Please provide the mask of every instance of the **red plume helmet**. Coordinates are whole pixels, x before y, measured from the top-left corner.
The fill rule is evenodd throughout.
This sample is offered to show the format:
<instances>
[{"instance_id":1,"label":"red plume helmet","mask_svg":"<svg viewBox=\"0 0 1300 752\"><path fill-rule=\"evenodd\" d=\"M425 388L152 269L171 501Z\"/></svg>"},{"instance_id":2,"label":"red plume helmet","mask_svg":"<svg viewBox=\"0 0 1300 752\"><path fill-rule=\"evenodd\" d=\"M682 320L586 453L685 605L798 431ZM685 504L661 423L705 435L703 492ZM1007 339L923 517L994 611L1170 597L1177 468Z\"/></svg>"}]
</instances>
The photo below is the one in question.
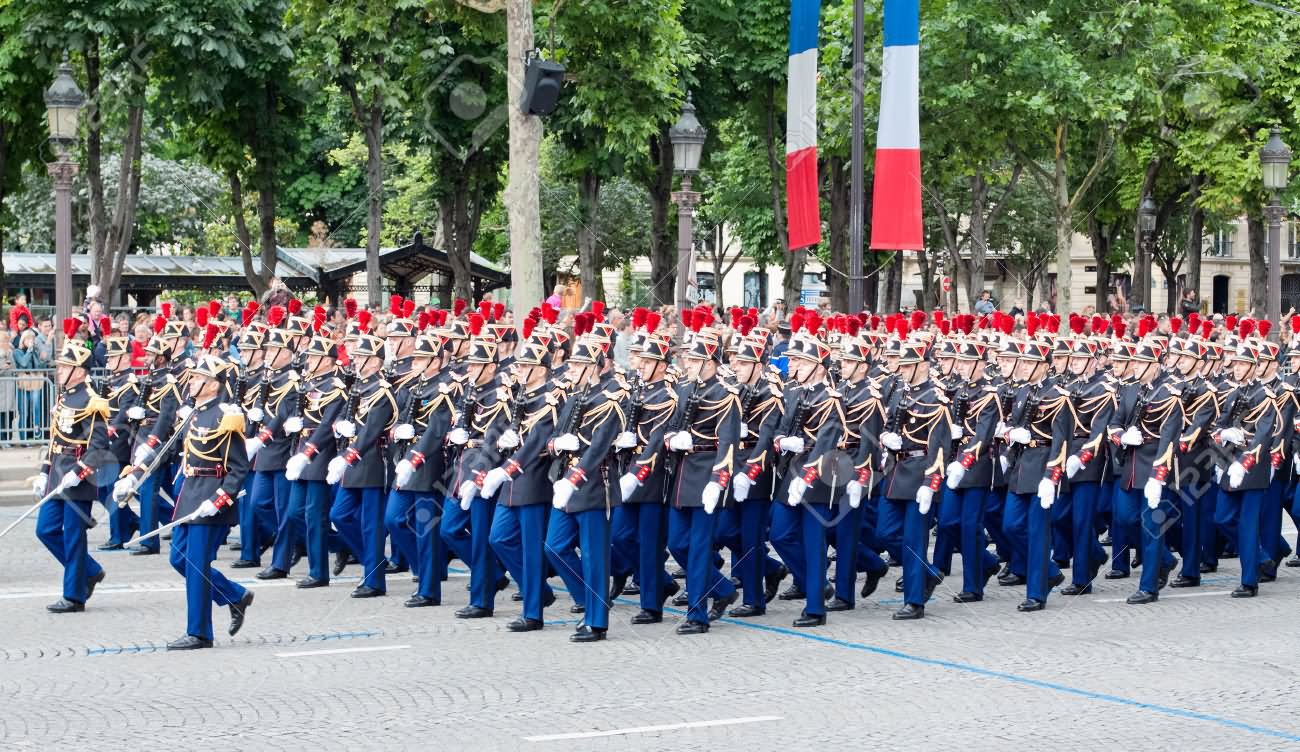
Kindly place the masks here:
<instances>
[{"instance_id":1,"label":"red plume helmet","mask_svg":"<svg viewBox=\"0 0 1300 752\"><path fill-rule=\"evenodd\" d=\"M485 322L484 316L480 313L472 313L469 317L469 328L471 335L477 336L480 335Z\"/></svg>"},{"instance_id":2,"label":"red plume helmet","mask_svg":"<svg viewBox=\"0 0 1300 752\"><path fill-rule=\"evenodd\" d=\"M1243 318L1239 320L1238 331L1238 336L1243 339L1252 335L1255 330L1255 320L1248 318Z\"/></svg>"},{"instance_id":3,"label":"red plume helmet","mask_svg":"<svg viewBox=\"0 0 1300 752\"><path fill-rule=\"evenodd\" d=\"M748 335L757 324L756 318L746 314L740 318L740 331L742 335Z\"/></svg>"},{"instance_id":4,"label":"red plume helmet","mask_svg":"<svg viewBox=\"0 0 1300 752\"><path fill-rule=\"evenodd\" d=\"M101 334L104 338L112 335L112 320L107 316L101 316L99 323Z\"/></svg>"},{"instance_id":5,"label":"red plume helmet","mask_svg":"<svg viewBox=\"0 0 1300 752\"><path fill-rule=\"evenodd\" d=\"M246 304L245 309L254 313L255 314L259 311L261 307L259 303L255 300L251 300Z\"/></svg>"},{"instance_id":6,"label":"red plume helmet","mask_svg":"<svg viewBox=\"0 0 1300 752\"><path fill-rule=\"evenodd\" d=\"M208 303L207 307L209 316L210 319L214 319L220 314L222 307L220 301L213 300Z\"/></svg>"},{"instance_id":7,"label":"red plume helmet","mask_svg":"<svg viewBox=\"0 0 1300 752\"><path fill-rule=\"evenodd\" d=\"M1028 337L1033 338L1037 332L1040 322L1038 315L1033 312L1029 312L1026 316L1026 330Z\"/></svg>"},{"instance_id":8,"label":"red plume helmet","mask_svg":"<svg viewBox=\"0 0 1300 752\"><path fill-rule=\"evenodd\" d=\"M1290 324L1293 334L1300 334L1300 315L1293 315L1290 319Z\"/></svg>"},{"instance_id":9,"label":"red plume helmet","mask_svg":"<svg viewBox=\"0 0 1300 752\"><path fill-rule=\"evenodd\" d=\"M633 310L632 317L632 322L633 330L639 329L644 325L648 311L642 307L638 307Z\"/></svg>"},{"instance_id":10,"label":"red plume helmet","mask_svg":"<svg viewBox=\"0 0 1300 752\"><path fill-rule=\"evenodd\" d=\"M1082 335L1084 332L1086 322L1083 316L1071 313L1069 325L1071 330L1075 335Z\"/></svg>"},{"instance_id":11,"label":"red plume helmet","mask_svg":"<svg viewBox=\"0 0 1300 752\"><path fill-rule=\"evenodd\" d=\"M494 309L493 311L495 320L499 322L503 319L505 310L505 304L499 302L494 304Z\"/></svg>"},{"instance_id":12,"label":"red plume helmet","mask_svg":"<svg viewBox=\"0 0 1300 752\"><path fill-rule=\"evenodd\" d=\"M759 316L759 309L756 307L750 307L746 313L753 318L757 323Z\"/></svg>"},{"instance_id":13,"label":"red plume helmet","mask_svg":"<svg viewBox=\"0 0 1300 752\"><path fill-rule=\"evenodd\" d=\"M287 304L287 308L289 316L296 316L301 312L303 304L302 301L296 298L290 298Z\"/></svg>"},{"instance_id":14,"label":"red plume helmet","mask_svg":"<svg viewBox=\"0 0 1300 752\"><path fill-rule=\"evenodd\" d=\"M360 332L367 333L369 332L373 316L369 310L360 310L357 315L357 320Z\"/></svg>"},{"instance_id":15,"label":"red plume helmet","mask_svg":"<svg viewBox=\"0 0 1300 752\"><path fill-rule=\"evenodd\" d=\"M1228 331L1232 331L1236 329L1238 320L1238 317L1234 315L1228 315L1225 319L1225 327Z\"/></svg>"},{"instance_id":16,"label":"red plume helmet","mask_svg":"<svg viewBox=\"0 0 1300 752\"><path fill-rule=\"evenodd\" d=\"M945 320L941 319L938 323L939 328L941 333L945 336L949 335L951 328L951 323L949 320Z\"/></svg>"},{"instance_id":17,"label":"red plume helmet","mask_svg":"<svg viewBox=\"0 0 1300 752\"><path fill-rule=\"evenodd\" d=\"M353 298L347 298L344 302L345 315L347 319L352 319L356 316L358 308L357 301Z\"/></svg>"},{"instance_id":18,"label":"red plume helmet","mask_svg":"<svg viewBox=\"0 0 1300 752\"><path fill-rule=\"evenodd\" d=\"M859 334L861 327L861 323L857 317L850 317L847 322L847 332L851 337Z\"/></svg>"},{"instance_id":19,"label":"red plume helmet","mask_svg":"<svg viewBox=\"0 0 1300 752\"><path fill-rule=\"evenodd\" d=\"M203 344L203 348L206 349L213 347L219 328L215 323L209 323L206 328Z\"/></svg>"},{"instance_id":20,"label":"red plume helmet","mask_svg":"<svg viewBox=\"0 0 1300 752\"><path fill-rule=\"evenodd\" d=\"M453 304L452 315L458 318L468 306L468 302L462 298L456 298Z\"/></svg>"},{"instance_id":21,"label":"red plume helmet","mask_svg":"<svg viewBox=\"0 0 1300 752\"><path fill-rule=\"evenodd\" d=\"M536 320L532 318L526 318L522 324L522 334L524 339L528 339L531 335L535 327Z\"/></svg>"},{"instance_id":22,"label":"red plume helmet","mask_svg":"<svg viewBox=\"0 0 1300 752\"><path fill-rule=\"evenodd\" d=\"M900 340L906 340L909 333L909 321L905 318L900 318L895 321L895 326L896 332Z\"/></svg>"},{"instance_id":23,"label":"red plume helmet","mask_svg":"<svg viewBox=\"0 0 1300 752\"><path fill-rule=\"evenodd\" d=\"M1101 334L1105 332L1107 328L1107 320L1101 316L1094 314L1091 320L1091 334L1096 335Z\"/></svg>"},{"instance_id":24,"label":"red plume helmet","mask_svg":"<svg viewBox=\"0 0 1300 752\"><path fill-rule=\"evenodd\" d=\"M156 335L162 333L166 326L167 321L167 317L161 314L156 316L153 325L153 330Z\"/></svg>"},{"instance_id":25,"label":"red plume helmet","mask_svg":"<svg viewBox=\"0 0 1300 752\"><path fill-rule=\"evenodd\" d=\"M491 301L484 300L479 303L477 310L480 316L482 316L485 322L490 318L492 306Z\"/></svg>"},{"instance_id":26,"label":"red plume helmet","mask_svg":"<svg viewBox=\"0 0 1300 752\"><path fill-rule=\"evenodd\" d=\"M251 322L255 315L255 311L245 307L241 314L241 327L247 327Z\"/></svg>"},{"instance_id":27,"label":"red plume helmet","mask_svg":"<svg viewBox=\"0 0 1300 752\"><path fill-rule=\"evenodd\" d=\"M1190 312L1187 316L1186 320L1187 330L1193 334L1199 330L1200 317L1198 312Z\"/></svg>"},{"instance_id":28,"label":"red plume helmet","mask_svg":"<svg viewBox=\"0 0 1300 752\"><path fill-rule=\"evenodd\" d=\"M604 321L605 302L598 300L591 302L591 312L594 318L593 321Z\"/></svg>"},{"instance_id":29,"label":"red plume helmet","mask_svg":"<svg viewBox=\"0 0 1300 752\"><path fill-rule=\"evenodd\" d=\"M735 329L739 329L741 318L743 314L742 309L734 306L729 310L730 324L730 328Z\"/></svg>"},{"instance_id":30,"label":"red plume helmet","mask_svg":"<svg viewBox=\"0 0 1300 752\"><path fill-rule=\"evenodd\" d=\"M170 319L172 316L173 307L171 302L166 302L161 304L161 313L165 318Z\"/></svg>"},{"instance_id":31,"label":"red plume helmet","mask_svg":"<svg viewBox=\"0 0 1300 752\"><path fill-rule=\"evenodd\" d=\"M70 338L74 337L78 330L81 324L80 320L74 317L64 318L62 324L62 328L66 338Z\"/></svg>"},{"instance_id":32,"label":"red plume helmet","mask_svg":"<svg viewBox=\"0 0 1300 752\"><path fill-rule=\"evenodd\" d=\"M547 303L544 303L541 307L541 313L542 317L548 324L553 325L556 323L558 315L558 311Z\"/></svg>"},{"instance_id":33,"label":"red plume helmet","mask_svg":"<svg viewBox=\"0 0 1300 752\"><path fill-rule=\"evenodd\" d=\"M209 320L209 313L207 307L196 309L195 316L196 324L200 327L205 327Z\"/></svg>"},{"instance_id":34,"label":"red plume helmet","mask_svg":"<svg viewBox=\"0 0 1300 752\"><path fill-rule=\"evenodd\" d=\"M1139 320L1137 335L1139 340L1145 337L1155 329L1155 323L1153 317L1145 316Z\"/></svg>"},{"instance_id":35,"label":"red plume helmet","mask_svg":"<svg viewBox=\"0 0 1300 752\"><path fill-rule=\"evenodd\" d=\"M1179 334L1182 328L1183 320L1175 315L1169 319L1170 331L1175 335Z\"/></svg>"},{"instance_id":36,"label":"red plume helmet","mask_svg":"<svg viewBox=\"0 0 1300 752\"><path fill-rule=\"evenodd\" d=\"M945 320L943 310L937 309L932 312L932 317L935 324L939 324L941 321Z\"/></svg>"},{"instance_id":37,"label":"red plume helmet","mask_svg":"<svg viewBox=\"0 0 1300 752\"><path fill-rule=\"evenodd\" d=\"M1213 330L1213 320L1205 320L1201 322L1202 332L1202 337L1209 338Z\"/></svg>"},{"instance_id":38,"label":"red plume helmet","mask_svg":"<svg viewBox=\"0 0 1300 752\"><path fill-rule=\"evenodd\" d=\"M798 332L803 327L804 316L801 311L797 311L790 317L790 325L792 333Z\"/></svg>"},{"instance_id":39,"label":"red plume helmet","mask_svg":"<svg viewBox=\"0 0 1300 752\"><path fill-rule=\"evenodd\" d=\"M1258 333L1261 338L1266 338L1271 330L1272 325L1271 321L1265 319L1257 322L1257 329Z\"/></svg>"},{"instance_id":40,"label":"red plume helmet","mask_svg":"<svg viewBox=\"0 0 1300 752\"><path fill-rule=\"evenodd\" d=\"M870 316L870 329L875 330L879 328L881 320L881 316L874 314Z\"/></svg>"},{"instance_id":41,"label":"red plume helmet","mask_svg":"<svg viewBox=\"0 0 1300 752\"><path fill-rule=\"evenodd\" d=\"M914 310L911 315L910 322L910 328L913 330L918 330L925 324L926 318L925 312L920 310Z\"/></svg>"},{"instance_id":42,"label":"red plume helmet","mask_svg":"<svg viewBox=\"0 0 1300 752\"><path fill-rule=\"evenodd\" d=\"M655 332L662 320L661 314L654 311L647 311L645 319L645 327L648 332Z\"/></svg>"},{"instance_id":43,"label":"red plume helmet","mask_svg":"<svg viewBox=\"0 0 1300 752\"><path fill-rule=\"evenodd\" d=\"M402 307L403 299L401 295L394 294L390 296L390 312L393 316L400 317L402 314Z\"/></svg>"},{"instance_id":44,"label":"red plume helmet","mask_svg":"<svg viewBox=\"0 0 1300 752\"><path fill-rule=\"evenodd\" d=\"M268 323L271 328L278 327L285 318L285 309L281 306L272 306L269 311L268 316Z\"/></svg>"},{"instance_id":45,"label":"red plume helmet","mask_svg":"<svg viewBox=\"0 0 1300 752\"><path fill-rule=\"evenodd\" d=\"M430 319L430 314L426 311L421 311L417 319L416 326L417 330L423 331L429 325Z\"/></svg>"},{"instance_id":46,"label":"red plume helmet","mask_svg":"<svg viewBox=\"0 0 1300 752\"><path fill-rule=\"evenodd\" d=\"M1119 315L1116 315L1112 320L1112 328L1114 331L1117 338L1123 339L1126 333L1127 325Z\"/></svg>"}]
</instances>

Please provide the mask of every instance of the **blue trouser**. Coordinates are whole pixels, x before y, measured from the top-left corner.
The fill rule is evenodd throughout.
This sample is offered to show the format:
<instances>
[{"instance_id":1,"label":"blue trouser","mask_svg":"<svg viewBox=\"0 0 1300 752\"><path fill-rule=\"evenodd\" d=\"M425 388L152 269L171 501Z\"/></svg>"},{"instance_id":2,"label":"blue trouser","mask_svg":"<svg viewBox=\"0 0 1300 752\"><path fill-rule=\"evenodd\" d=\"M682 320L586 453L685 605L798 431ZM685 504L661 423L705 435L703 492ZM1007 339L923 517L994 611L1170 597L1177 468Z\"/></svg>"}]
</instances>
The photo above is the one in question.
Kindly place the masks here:
<instances>
[{"instance_id":1,"label":"blue trouser","mask_svg":"<svg viewBox=\"0 0 1300 752\"><path fill-rule=\"evenodd\" d=\"M1282 521L1282 503L1284 479L1283 473L1277 472L1269 485L1260 514L1260 531L1261 545L1268 559L1274 563L1269 572L1276 573L1276 567L1290 551L1281 533Z\"/></svg>"},{"instance_id":2,"label":"blue trouser","mask_svg":"<svg viewBox=\"0 0 1300 752\"><path fill-rule=\"evenodd\" d=\"M419 580L416 595L432 598L441 602L441 584L446 574L447 564L446 549L439 531L440 519L445 502L434 490L417 492L415 500L415 557L411 568Z\"/></svg>"},{"instance_id":3,"label":"blue trouser","mask_svg":"<svg viewBox=\"0 0 1300 752\"><path fill-rule=\"evenodd\" d=\"M281 520L295 527L301 525L305 533L305 544L309 566L309 576L314 579L328 582L330 578L328 555L331 549L329 542L331 535L329 514L333 504L334 494L328 485L321 481L291 481L289 508ZM282 545L282 538L277 536L272 567L288 572L292 553L291 546Z\"/></svg>"},{"instance_id":4,"label":"blue trouser","mask_svg":"<svg viewBox=\"0 0 1300 752\"><path fill-rule=\"evenodd\" d=\"M471 562L471 537L469 529L470 519L470 511L461 509L458 499L451 495L444 500L439 530L439 534L449 550L468 567Z\"/></svg>"},{"instance_id":5,"label":"blue trouser","mask_svg":"<svg viewBox=\"0 0 1300 752\"><path fill-rule=\"evenodd\" d=\"M1053 560L1059 562L1070 562L1073 558L1074 547L1073 540L1074 534L1073 511L1073 495L1067 492L1058 494L1050 510L1051 539L1050 544Z\"/></svg>"},{"instance_id":6,"label":"blue trouser","mask_svg":"<svg viewBox=\"0 0 1300 752\"><path fill-rule=\"evenodd\" d=\"M863 507L854 508L848 505L846 494L841 499L831 532L834 537L833 543L837 552L834 583L835 597L854 605L857 596L858 554Z\"/></svg>"},{"instance_id":7,"label":"blue trouser","mask_svg":"<svg viewBox=\"0 0 1300 752\"><path fill-rule=\"evenodd\" d=\"M1010 552L1009 568L1012 573L1027 578L1028 556L1028 503L1032 495L1018 494L1008 489L1004 501L1002 515L1002 531L1006 537Z\"/></svg>"},{"instance_id":8,"label":"blue trouser","mask_svg":"<svg viewBox=\"0 0 1300 752\"><path fill-rule=\"evenodd\" d=\"M1006 493L1006 485L993 487L985 497L985 528L989 538L993 541L999 561L1010 563L1012 554L1012 545L1003 529L1003 517Z\"/></svg>"},{"instance_id":9,"label":"blue trouser","mask_svg":"<svg viewBox=\"0 0 1300 752\"><path fill-rule=\"evenodd\" d=\"M1071 520L1073 540L1072 575L1072 584L1081 587L1089 584L1097 569L1106 559L1106 552L1099 544L1096 530L1097 502L1102 489L1101 483L1094 481L1086 481L1071 484L1068 492L1072 518ZM1058 560L1063 558L1058 554Z\"/></svg>"},{"instance_id":10,"label":"blue trouser","mask_svg":"<svg viewBox=\"0 0 1300 752\"><path fill-rule=\"evenodd\" d=\"M543 600L551 590L544 577L544 550L546 531L546 503L519 506L497 505L489 538L491 546L511 576L517 583L523 598L523 618L541 620L543 613Z\"/></svg>"},{"instance_id":11,"label":"blue trouser","mask_svg":"<svg viewBox=\"0 0 1300 752\"><path fill-rule=\"evenodd\" d=\"M662 610L666 590L673 580L666 570L667 550L667 523L668 509L663 503L647 503L625 504L620 508L631 521L636 533L635 548L637 556L635 573L640 584L639 604L642 609L657 612ZM653 586L658 581L659 587Z\"/></svg>"},{"instance_id":12,"label":"blue trouser","mask_svg":"<svg viewBox=\"0 0 1300 752\"><path fill-rule=\"evenodd\" d=\"M948 539L959 541L962 560L963 582L962 591L979 595L983 593L989 569L996 569L998 559L988 552L984 531L984 523L990 490L982 487L952 489L946 497L939 524L941 530L945 527L949 528Z\"/></svg>"},{"instance_id":13,"label":"blue trouser","mask_svg":"<svg viewBox=\"0 0 1300 752\"><path fill-rule=\"evenodd\" d=\"M611 519L611 574L615 577L629 577L634 573L638 557L637 544L636 513L625 505L612 510Z\"/></svg>"},{"instance_id":14,"label":"blue trouser","mask_svg":"<svg viewBox=\"0 0 1300 752\"><path fill-rule=\"evenodd\" d=\"M1206 517L1213 524L1213 510L1212 505L1217 496L1215 488L1194 480L1179 489L1177 503L1182 528L1180 542L1180 552L1182 559L1180 575L1187 578L1197 579L1201 577L1200 566L1207 556L1213 557L1212 551L1214 538L1212 526L1207 532Z\"/></svg>"},{"instance_id":15,"label":"blue trouser","mask_svg":"<svg viewBox=\"0 0 1300 752\"><path fill-rule=\"evenodd\" d=\"M1258 586L1260 561L1260 516L1268 489L1260 489L1241 491L1229 491L1220 487L1215 516L1216 523L1228 539L1236 541L1241 570L1241 581L1243 585Z\"/></svg>"},{"instance_id":16,"label":"blue trouser","mask_svg":"<svg viewBox=\"0 0 1300 752\"><path fill-rule=\"evenodd\" d=\"M903 570L904 588L904 602L911 605L924 606L927 579L937 575L930 567L927 555L929 533L933 511L921 515L919 506L913 499L893 500L882 496L879 503L877 525L878 536L886 539L895 534L900 542L900 556Z\"/></svg>"},{"instance_id":17,"label":"blue trouser","mask_svg":"<svg viewBox=\"0 0 1300 752\"><path fill-rule=\"evenodd\" d=\"M501 575L500 566L490 544L490 540L496 503L493 499L475 496L469 509L470 521L470 559L466 562L470 569L470 605L491 610L494 606L498 580Z\"/></svg>"},{"instance_id":18,"label":"blue trouser","mask_svg":"<svg viewBox=\"0 0 1300 752\"><path fill-rule=\"evenodd\" d=\"M227 531L224 525L183 524L175 528L169 559L174 569L185 577L187 606L187 634L207 640L213 640L211 605L224 606L239 602L247 592L244 587L231 581L220 571L212 568L211 564Z\"/></svg>"},{"instance_id":19,"label":"blue trouser","mask_svg":"<svg viewBox=\"0 0 1300 752\"><path fill-rule=\"evenodd\" d=\"M729 533L718 536L725 540L733 552L732 574L739 577L743 594L743 603L760 609L766 607L763 578L773 565L779 566L767 554L766 540L768 523L772 506L770 500L752 498L725 510Z\"/></svg>"},{"instance_id":20,"label":"blue trouser","mask_svg":"<svg viewBox=\"0 0 1300 752\"><path fill-rule=\"evenodd\" d=\"M41 506L37 517L36 532L39 539L64 568L63 579L63 599L83 603L87 600L87 579L97 576L104 570L87 552L86 531L91 520L92 502L52 499Z\"/></svg>"},{"instance_id":21,"label":"blue trouser","mask_svg":"<svg viewBox=\"0 0 1300 752\"><path fill-rule=\"evenodd\" d=\"M414 513L416 498L415 492L402 490L395 487L389 491L385 507L384 524L394 552L401 554L400 559L409 563L412 568L416 568L417 557L416 550L416 530L413 524L416 520ZM400 557L390 556L390 560Z\"/></svg>"},{"instance_id":22,"label":"blue trouser","mask_svg":"<svg viewBox=\"0 0 1300 752\"><path fill-rule=\"evenodd\" d=\"M255 471L250 474L249 494L238 505L241 550L242 559L260 564L260 557L264 549L272 545L277 534L279 514L288 510L290 485L283 470L275 471Z\"/></svg>"},{"instance_id":23,"label":"blue trouser","mask_svg":"<svg viewBox=\"0 0 1300 752\"><path fill-rule=\"evenodd\" d=\"M174 513L173 505L165 501L158 492L161 487L171 491L174 467L169 464L161 467L148 477L140 486L137 496L140 502L139 525L139 533L149 533L173 517ZM139 544L143 547L156 552L160 550L160 538L155 536Z\"/></svg>"},{"instance_id":24,"label":"blue trouser","mask_svg":"<svg viewBox=\"0 0 1300 752\"><path fill-rule=\"evenodd\" d=\"M1132 498L1124 491L1122 482L1117 480L1112 483L1110 536L1111 540L1111 565L1113 570L1127 575L1130 571L1130 551L1137 541L1136 527L1140 517L1139 507L1142 502L1141 493L1137 494L1136 498Z\"/></svg>"},{"instance_id":25,"label":"blue trouser","mask_svg":"<svg viewBox=\"0 0 1300 752\"><path fill-rule=\"evenodd\" d=\"M566 588L577 604L585 604L587 588L583 574L583 564L576 553L579 536L578 525L574 515L557 510L549 515L545 548L546 557L551 566L561 578Z\"/></svg>"},{"instance_id":26,"label":"blue trouser","mask_svg":"<svg viewBox=\"0 0 1300 752\"><path fill-rule=\"evenodd\" d=\"M792 507L782 502L774 502L771 506L771 518L769 538L772 547L791 573L795 587L805 593L808 589L802 539L802 513L798 507Z\"/></svg>"},{"instance_id":27,"label":"blue trouser","mask_svg":"<svg viewBox=\"0 0 1300 752\"><path fill-rule=\"evenodd\" d=\"M1026 598L1045 602L1050 588L1049 580L1058 576L1060 572L1052 557L1052 510L1044 510L1037 495L1008 492L1004 522L1004 529L1010 520L1018 524L1023 519L1024 530L1023 537L1009 529L1007 534L1013 538L1013 546L1022 546L1025 564Z\"/></svg>"},{"instance_id":28,"label":"blue trouser","mask_svg":"<svg viewBox=\"0 0 1300 752\"><path fill-rule=\"evenodd\" d=\"M124 544L134 535L139 526L139 518L129 505L120 507L112 498L112 491L120 472L121 465L114 463L98 467L96 472L97 494L98 500L108 512L109 532L108 544Z\"/></svg>"},{"instance_id":29,"label":"blue trouser","mask_svg":"<svg viewBox=\"0 0 1300 752\"><path fill-rule=\"evenodd\" d=\"M335 495L335 502L328 516L343 541L359 559L363 567L362 585L386 592L383 519L384 511L383 488L346 488L339 485Z\"/></svg>"},{"instance_id":30,"label":"blue trouser","mask_svg":"<svg viewBox=\"0 0 1300 752\"><path fill-rule=\"evenodd\" d=\"M272 481L275 525L272 541L272 568L286 572L291 570L295 551L307 545L307 501L309 497L308 484L319 484L322 488L329 489L323 482L309 481L288 481L283 471L277 471L278 478ZM323 536L320 541L321 562L326 554ZM241 547L241 555L248 559L247 547ZM327 517L322 529L328 531ZM282 478L284 486L283 494L280 487Z\"/></svg>"},{"instance_id":31,"label":"blue trouser","mask_svg":"<svg viewBox=\"0 0 1300 752\"><path fill-rule=\"evenodd\" d=\"M575 514L582 552L583 579L588 586L585 590L585 607L584 624L593 629L607 629L609 622L609 603L607 599L609 586L610 521L604 508L596 508ZM566 516L567 512L559 515Z\"/></svg>"},{"instance_id":32,"label":"blue trouser","mask_svg":"<svg viewBox=\"0 0 1300 752\"><path fill-rule=\"evenodd\" d=\"M1292 488L1288 489L1288 493L1284 497L1284 506L1293 523L1297 529L1296 551L1300 554L1300 504L1297 503L1296 497L1300 495L1300 483L1295 483Z\"/></svg>"},{"instance_id":33,"label":"blue trouser","mask_svg":"<svg viewBox=\"0 0 1300 752\"><path fill-rule=\"evenodd\" d=\"M716 518L705 512L703 508L675 508L669 510L668 547L674 557L686 570L686 588L689 595L688 620L701 623L708 623L708 601L709 597L726 598L734 594L735 588L730 579L722 575L713 560L713 547Z\"/></svg>"},{"instance_id":34,"label":"blue trouser","mask_svg":"<svg viewBox=\"0 0 1300 752\"><path fill-rule=\"evenodd\" d=\"M1174 507L1167 497L1167 492L1163 494L1160 504L1155 511L1148 508L1142 488L1138 487L1131 490L1124 490L1120 484L1116 484L1116 521L1129 529L1136 523L1137 537L1140 542L1143 565L1143 570L1138 590L1151 593L1159 592L1160 569L1172 566L1175 560L1165 544L1164 534L1174 518Z\"/></svg>"},{"instance_id":35,"label":"blue trouser","mask_svg":"<svg viewBox=\"0 0 1300 752\"><path fill-rule=\"evenodd\" d=\"M950 573L953 554L959 550L960 542L961 503L957 496L960 491L949 489L945 484L936 496L937 510L935 514L936 522L935 542L932 557L933 566L946 575Z\"/></svg>"}]
</instances>

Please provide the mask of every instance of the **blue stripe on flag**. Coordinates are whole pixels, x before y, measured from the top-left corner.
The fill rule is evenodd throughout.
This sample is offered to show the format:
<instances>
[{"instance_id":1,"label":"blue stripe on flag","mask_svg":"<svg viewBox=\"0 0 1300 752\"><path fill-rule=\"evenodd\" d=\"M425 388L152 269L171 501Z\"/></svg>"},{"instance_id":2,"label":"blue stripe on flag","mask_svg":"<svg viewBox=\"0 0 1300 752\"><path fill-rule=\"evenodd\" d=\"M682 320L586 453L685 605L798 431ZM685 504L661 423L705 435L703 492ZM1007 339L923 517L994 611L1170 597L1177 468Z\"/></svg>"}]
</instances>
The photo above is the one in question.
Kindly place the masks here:
<instances>
[{"instance_id":1,"label":"blue stripe on flag","mask_svg":"<svg viewBox=\"0 0 1300 752\"><path fill-rule=\"evenodd\" d=\"M818 33L820 10L820 0L791 0L790 26L789 37L789 54L793 56L810 49L818 48Z\"/></svg>"},{"instance_id":2,"label":"blue stripe on flag","mask_svg":"<svg viewBox=\"0 0 1300 752\"><path fill-rule=\"evenodd\" d=\"M917 45L919 41L919 0L884 0L883 30L884 40L884 46L896 46Z\"/></svg>"}]
</instances>

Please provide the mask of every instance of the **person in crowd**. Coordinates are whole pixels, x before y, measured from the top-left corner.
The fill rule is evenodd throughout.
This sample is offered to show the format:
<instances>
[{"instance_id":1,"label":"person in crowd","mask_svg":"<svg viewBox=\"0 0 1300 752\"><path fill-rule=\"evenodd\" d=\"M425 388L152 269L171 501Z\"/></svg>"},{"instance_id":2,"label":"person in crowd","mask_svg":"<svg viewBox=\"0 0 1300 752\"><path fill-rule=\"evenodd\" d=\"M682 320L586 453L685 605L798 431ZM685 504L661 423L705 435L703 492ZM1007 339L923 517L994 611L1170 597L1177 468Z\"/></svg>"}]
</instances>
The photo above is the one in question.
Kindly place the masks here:
<instances>
[{"instance_id":1,"label":"person in crowd","mask_svg":"<svg viewBox=\"0 0 1300 752\"><path fill-rule=\"evenodd\" d=\"M27 305L27 299L25 295L19 294L13 300L12 307L10 308L8 322L8 330L13 331L17 330L19 321L25 318L29 327L33 325L33 317Z\"/></svg>"},{"instance_id":2,"label":"person in crowd","mask_svg":"<svg viewBox=\"0 0 1300 752\"><path fill-rule=\"evenodd\" d=\"M42 432L41 427L44 420L44 395L46 380L42 372L52 366L48 360L42 360L36 345L36 330L28 328L22 331L18 347L13 353L14 365L18 372L16 396L18 440L23 441L32 441L40 439Z\"/></svg>"},{"instance_id":3,"label":"person in crowd","mask_svg":"<svg viewBox=\"0 0 1300 752\"><path fill-rule=\"evenodd\" d=\"M16 395L17 389L17 382L12 378L0 378L0 445L13 442L18 439L15 420L17 405ZM12 341L7 332L0 339L0 374L12 375L15 369L14 349Z\"/></svg>"},{"instance_id":4,"label":"person in crowd","mask_svg":"<svg viewBox=\"0 0 1300 752\"><path fill-rule=\"evenodd\" d=\"M996 306L992 298L992 292L986 289L981 292L980 296L975 305L975 313L979 315L987 315L991 314L996 310Z\"/></svg>"}]
</instances>

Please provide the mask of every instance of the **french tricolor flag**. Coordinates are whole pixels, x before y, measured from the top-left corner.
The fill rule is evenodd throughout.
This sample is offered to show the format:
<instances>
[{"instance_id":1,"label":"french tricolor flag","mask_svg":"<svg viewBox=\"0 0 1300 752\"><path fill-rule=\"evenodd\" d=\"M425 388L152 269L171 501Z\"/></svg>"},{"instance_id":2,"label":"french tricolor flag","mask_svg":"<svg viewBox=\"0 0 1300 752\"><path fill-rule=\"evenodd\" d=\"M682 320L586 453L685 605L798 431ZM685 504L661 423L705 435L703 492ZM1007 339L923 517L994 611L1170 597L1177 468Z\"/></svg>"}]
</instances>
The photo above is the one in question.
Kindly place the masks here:
<instances>
[{"instance_id":1,"label":"french tricolor flag","mask_svg":"<svg viewBox=\"0 0 1300 752\"><path fill-rule=\"evenodd\" d=\"M820 0L791 0L787 102L787 214L789 249L793 251L821 243L817 166L817 116L818 27L820 12Z\"/></svg>"},{"instance_id":2,"label":"french tricolor flag","mask_svg":"<svg viewBox=\"0 0 1300 752\"><path fill-rule=\"evenodd\" d=\"M884 42L881 96L874 181L870 248L880 250L922 250L921 168L919 134L919 0L884 0Z\"/></svg>"}]
</instances>

